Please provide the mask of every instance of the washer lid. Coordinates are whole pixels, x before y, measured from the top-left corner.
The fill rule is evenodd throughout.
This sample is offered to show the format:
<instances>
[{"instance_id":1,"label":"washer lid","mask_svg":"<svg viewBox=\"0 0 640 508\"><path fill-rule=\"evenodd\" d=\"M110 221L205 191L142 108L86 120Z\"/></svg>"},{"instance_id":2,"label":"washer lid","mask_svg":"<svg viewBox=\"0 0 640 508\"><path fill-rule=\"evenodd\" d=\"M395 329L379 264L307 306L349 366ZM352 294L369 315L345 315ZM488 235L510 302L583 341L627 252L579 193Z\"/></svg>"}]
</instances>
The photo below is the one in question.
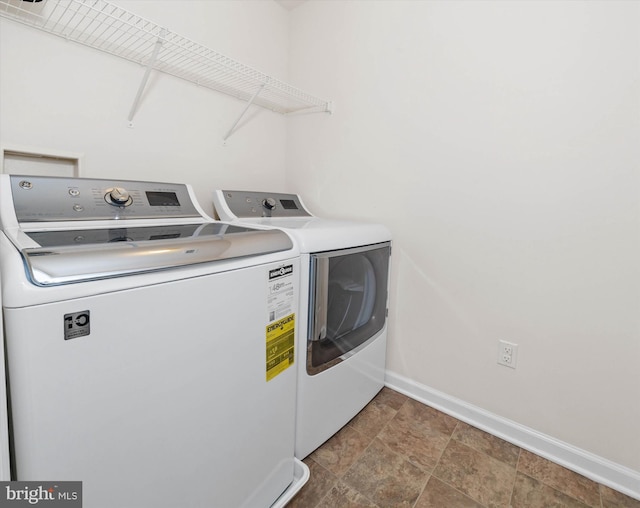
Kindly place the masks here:
<instances>
[{"instance_id":1,"label":"washer lid","mask_svg":"<svg viewBox=\"0 0 640 508\"><path fill-rule=\"evenodd\" d=\"M31 283L40 286L49 286L115 277L249 256L255 256L293 249L292 240L280 230L260 230L220 223L203 223L166 226L103 228L97 229L23 232L40 246L20 248Z\"/></svg>"}]
</instances>

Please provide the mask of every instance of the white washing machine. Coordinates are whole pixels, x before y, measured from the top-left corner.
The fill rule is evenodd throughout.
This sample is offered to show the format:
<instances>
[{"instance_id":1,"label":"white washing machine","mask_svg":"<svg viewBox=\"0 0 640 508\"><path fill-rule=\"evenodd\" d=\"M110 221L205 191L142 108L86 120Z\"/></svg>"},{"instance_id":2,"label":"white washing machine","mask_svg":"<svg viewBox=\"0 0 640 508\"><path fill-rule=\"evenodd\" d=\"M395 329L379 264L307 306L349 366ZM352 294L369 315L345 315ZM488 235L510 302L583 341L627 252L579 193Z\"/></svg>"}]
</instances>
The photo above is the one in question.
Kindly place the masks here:
<instances>
[{"instance_id":1,"label":"white washing machine","mask_svg":"<svg viewBox=\"0 0 640 508\"><path fill-rule=\"evenodd\" d=\"M300 328L296 358L298 377L295 456L302 459L327 440L359 412L383 388L386 354L388 290L391 234L383 225L315 218L303 205L299 196L294 194L217 190L214 194L214 207L222 219L245 225L278 227L290 234L301 250Z\"/></svg>"},{"instance_id":2,"label":"white washing machine","mask_svg":"<svg viewBox=\"0 0 640 508\"><path fill-rule=\"evenodd\" d=\"M202 212L189 185L2 175L0 179L0 260L5 338L8 414L0 411L0 431L0 479L39 481L45 491L62 481L82 481L83 506L87 508L265 507L284 505L308 479L308 468L294 458L296 372L294 366L295 332L298 318L299 252L288 236L279 231L235 226L214 221Z\"/></svg>"}]
</instances>

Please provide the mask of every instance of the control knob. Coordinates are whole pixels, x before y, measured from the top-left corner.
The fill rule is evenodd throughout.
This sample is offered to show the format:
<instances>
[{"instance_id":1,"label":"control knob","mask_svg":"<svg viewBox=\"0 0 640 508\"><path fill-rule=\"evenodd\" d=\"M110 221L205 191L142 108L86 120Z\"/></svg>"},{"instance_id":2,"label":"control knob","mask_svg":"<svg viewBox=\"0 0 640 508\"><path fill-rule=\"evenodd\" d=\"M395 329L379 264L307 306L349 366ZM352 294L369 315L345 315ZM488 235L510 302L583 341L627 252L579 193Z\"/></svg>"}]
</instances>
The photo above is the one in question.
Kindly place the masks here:
<instances>
[{"instance_id":1,"label":"control knob","mask_svg":"<svg viewBox=\"0 0 640 508\"><path fill-rule=\"evenodd\" d=\"M133 200L128 191L121 187L115 187L113 188L107 189L105 196L105 201L110 204L114 206L127 206L131 204Z\"/></svg>"},{"instance_id":2,"label":"control knob","mask_svg":"<svg viewBox=\"0 0 640 508\"><path fill-rule=\"evenodd\" d=\"M267 198L262 201L262 204L267 210L271 210L275 209L276 205L276 200L273 198Z\"/></svg>"}]
</instances>

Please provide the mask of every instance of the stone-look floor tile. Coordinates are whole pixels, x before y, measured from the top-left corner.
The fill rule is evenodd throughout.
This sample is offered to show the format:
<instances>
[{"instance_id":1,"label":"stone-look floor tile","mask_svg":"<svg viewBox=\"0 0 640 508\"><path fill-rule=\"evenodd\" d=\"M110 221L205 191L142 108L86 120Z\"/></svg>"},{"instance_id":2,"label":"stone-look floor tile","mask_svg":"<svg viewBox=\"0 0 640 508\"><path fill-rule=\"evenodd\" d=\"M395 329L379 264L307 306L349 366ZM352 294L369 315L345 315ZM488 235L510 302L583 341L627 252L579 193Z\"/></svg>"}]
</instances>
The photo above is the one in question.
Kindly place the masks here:
<instances>
[{"instance_id":1,"label":"stone-look floor tile","mask_svg":"<svg viewBox=\"0 0 640 508\"><path fill-rule=\"evenodd\" d=\"M483 453L473 449L454 440L451 440L444 452L434 471L433 475L485 506L492 507L508 507L514 483L516 469L504 463L494 459Z\"/></svg>"},{"instance_id":2,"label":"stone-look floor tile","mask_svg":"<svg viewBox=\"0 0 640 508\"><path fill-rule=\"evenodd\" d=\"M414 508L484 508L480 504L434 477L431 477L428 482L423 492L416 503Z\"/></svg>"},{"instance_id":3,"label":"stone-look floor tile","mask_svg":"<svg viewBox=\"0 0 640 508\"><path fill-rule=\"evenodd\" d=\"M393 418L379 434L378 438L393 451L403 456L426 472L431 472L448 444L455 425L451 425L450 417L424 405L416 406L413 401L407 401Z\"/></svg>"},{"instance_id":4,"label":"stone-look floor tile","mask_svg":"<svg viewBox=\"0 0 640 508\"><path fill-rule=\"evenodd\" d=\"M337 476L343 475L361 455L373 439L365 435L353 428L347 425L317 449L310 456L311 458Z\"/></svg>"},{"instance_id":5,"label":"stone-look floor tile","mask_svg":"<svg viewBox=\"0 0 640 508\"><path fill-rule=\"evenodd\" d=\"M452 438L468 446L484 453L495 459L506 463L515 468L517 464L520 451L520 448L497 437L462 422L460 422L455 431Z\"/></svg>"},{"instance_id":6,"label":"stone-look floor tile","mask_svg":"<svg viewBox=\"0 0 640 508\"><path fill-rule=\"evenodd\" d=\"M404 403L408 400L408 397L400 393L386 387L383 387L381 391L378 393L374 399L376 401L390 407L395 410L399 410Z\"/></svg>"},{"instance_id":7,"label":"stone-look floor tile","mask_svg":"<svg viewBox=\"0 0 640 508\"><path fill-rule=\"evenodd\" d=\"M392 418L396 415L397 411L391 407L374 399L348 423L349 425L364 434L372 438L376 436Z\"/></svg>"},{"instance_id":8,"label":"stone-look floor tile","mask_svg":"<svg viewBox=\"0 0 640 508\"><path fill-rule=\"evenodd\" d=\"M390 450L380 440L375 439L363 454L342 478L344 482L373 501L382 508L409 508L413 506L427 481L428 475L399 455Z\"/></svg>"},{"instance_id":9,"label":"stone-look floor tile","mask_svg":"<svg viewBox=\"0 0 640 508\"><path fill-rule=\"evenodd\" d=\"M378 508L378 506L357 491L353 489L341 482L338 482L331 490L327 496L317 505L317 508Z\"/></svg>"},{"instance_id":10,"label":"stone-look floor tile","mask_svg":"<svg viewBox=\"0 0 640 508\"><path fill-rule=\"evenodd\" d=\"M539 481L521 473L517 473L516 480L511 501L512 508L589 508L587 505Z\"/></svg>"},{"instance_id":11,"label":"stone-look floor tile","mask_svg":"<svg viewBox=\"0 0 640 508\"><path fill-rule=\"evenodd\" d=\"M415 400L408 399L398 412L399 415L401 413L407 417L422 423L427 423L431 428L444 434L451 435L459 422L458 420L448 415Z\"/></svg>"},{"instance_id":12,"label":"stone-look floor tile","mask_svg":"<svg viewBox=\"0 0 640 508\"><path fill-rule=\"evenodd\" d=\"M380 508L395 506L410 506L416 495L415 489L406 488L407 498L403 497L401 486L394 488L393 480L403 466L409 473L409 485L421 475L426 483L430 472L423 467L419 475L414 468L430 454L420 448L425 443L419 443L413 453L403 450L403 446L410 448L403 440L403 432L411 440L411 428L428 428L427 436L439 433L451 438L424 491L416 503L415 508L434 506L445 508L475 506L475 501L487 506L500 506L503 499L509 499L504 493L513 491L513 507L532 508L536 506L584 506L580 503L600 508L600 497L604 508L640 508L640 502L602 485L598 485L553 463L522 450L518 464L518 481L512 474L511 489L507 488L508 481L502 481L505 470L493 467L494 462L508 468L513 462L513 450L499 440L386 387L371 402L376 408L365 412L367 420L377 414L381 419L390 413L388 407L397 412L398 420L391 425L392 419L378 436L386 440L376 440L369 455L379 457L380 469L373 468L374 460L368 456L369 466L354 465L357 459L362 457L373 438L362 433L357 428L373 434L373 424L365 419L358 423L352 422L305 460L311 470L311 478L298 495L289 503L288 508L317 508L320 502L323 507L368 506L375 501ZM354 472L350 478L361 486L350 485L338 478L353 465ZM440 445L432 443L431 458L434 464L441 452ZM380 487L378 501L371 496ZM374 479L366 481L372 470ZM492 489L498 491L493 500Z\"/></svg>"},{"instance_id":13,"label":"stone-look floor tile","mask_svg":"<svg viewBox=\"0 0 640 508\"><path fill-rule=\"evenodd\" d=\"M607 487L603 485L600 485L600 490L602 502L602 508L640 508L640 500L637 500L623 494Z\"/></svg>"},{"instance_id":14,"label":"stone-look floor tile","mask_svg":"<svg viewBox=\"0 0 640 508\"><path fill-rule=\"evenodd\" d=\"M310 470L310 477L308 481L293 499L287 504L287 508L315 508L320 500L333 488L337 481L337 477L310 458L308 456L304 461Z\"/></svg>"},{"instance_id":15,"label":"stone-look floor tile","mask_svg":"<svg viewBox=\"0 0 640 508\"><path fill-rule=\"evenodd\" d=\"M538 480L592 507L597 508L601 506L600 501L599 484L588 479L563 467L527 451L522 449L518 465L518 471Z\"/></svg>"}]
</instances>

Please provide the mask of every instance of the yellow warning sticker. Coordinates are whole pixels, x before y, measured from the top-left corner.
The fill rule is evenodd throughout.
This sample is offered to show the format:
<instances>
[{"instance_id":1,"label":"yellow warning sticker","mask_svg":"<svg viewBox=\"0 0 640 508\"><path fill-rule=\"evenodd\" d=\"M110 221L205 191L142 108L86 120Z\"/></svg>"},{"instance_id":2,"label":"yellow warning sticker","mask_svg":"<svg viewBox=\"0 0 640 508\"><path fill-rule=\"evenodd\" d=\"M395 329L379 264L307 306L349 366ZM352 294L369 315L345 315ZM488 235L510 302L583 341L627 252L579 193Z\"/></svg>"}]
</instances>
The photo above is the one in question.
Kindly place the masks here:
<instances>
[{"instance_id":1,"label":"yellow warning sticker","mask_svg":"<svg viewBox=\"0 0 640 508\"><path fill-rule=\"evenodd\" d=\"M291 366L294 362L295 326L295 314L291 314L283 318L270 324L266 328L266 380L269 381Z\"/></svg>"}]
</instances>

